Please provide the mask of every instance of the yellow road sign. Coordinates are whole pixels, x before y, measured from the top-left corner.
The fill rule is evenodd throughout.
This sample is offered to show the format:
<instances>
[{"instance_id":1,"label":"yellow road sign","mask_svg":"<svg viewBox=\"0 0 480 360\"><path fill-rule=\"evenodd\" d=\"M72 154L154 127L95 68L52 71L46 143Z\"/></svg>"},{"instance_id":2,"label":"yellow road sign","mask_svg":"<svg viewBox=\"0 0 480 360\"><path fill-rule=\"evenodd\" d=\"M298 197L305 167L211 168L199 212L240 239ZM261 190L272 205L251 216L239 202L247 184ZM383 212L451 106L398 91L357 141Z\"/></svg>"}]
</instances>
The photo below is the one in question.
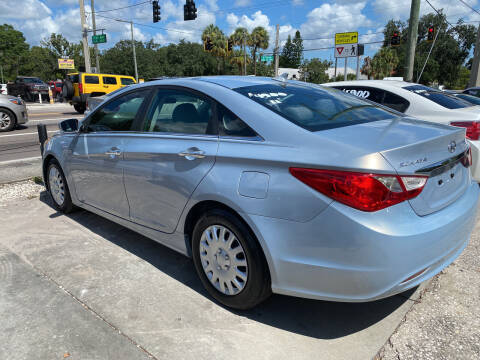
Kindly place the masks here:
<instances>
[{"instance_id":1,"label":"yellow road sign","mask_svg":"<svg viewBox=\"0 0 480 360\"><path fill-rule=\"evenodd\" d=\"M354 44L358 43L358 32L347 32L343 33L336 33L335 36L335 45L348 44Z\"/></svg>"}]
</instances>

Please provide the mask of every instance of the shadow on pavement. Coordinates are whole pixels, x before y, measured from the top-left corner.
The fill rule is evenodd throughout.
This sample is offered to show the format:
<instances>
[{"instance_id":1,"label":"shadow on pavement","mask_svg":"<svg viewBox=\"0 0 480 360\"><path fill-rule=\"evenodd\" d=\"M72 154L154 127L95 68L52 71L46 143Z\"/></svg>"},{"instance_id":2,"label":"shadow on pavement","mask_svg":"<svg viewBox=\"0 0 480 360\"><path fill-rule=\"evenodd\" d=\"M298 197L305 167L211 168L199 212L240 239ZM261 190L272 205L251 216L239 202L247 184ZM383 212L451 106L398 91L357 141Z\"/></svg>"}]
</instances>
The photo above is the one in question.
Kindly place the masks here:
<instances>
[{"instance_id":1,"label":"shadow on pavement","mask_svg":"<svg viewBox=\"0 0 480 360\"><path fill-rule=\"evenodd\" d=\"M305 299L274 294L263 303L254 309L246 311L238 311L227 308L225 309L234 313L276 328L319 339L333 339L345 336L362 330L378 322L389 315L402 305L415 292L416 288L389 298L367 303L343 303ZM85 210L79 210L66 216L112 243L124 249L154 266L161 271L181 282L203 296L213 300L203 287L195 272L193 261L156 242L134 232L124 227ZM45 191L40 196L41 201L52 207L50 197ZM49 217L63 216L57 212Z\"/></svg>"}]
</instances>

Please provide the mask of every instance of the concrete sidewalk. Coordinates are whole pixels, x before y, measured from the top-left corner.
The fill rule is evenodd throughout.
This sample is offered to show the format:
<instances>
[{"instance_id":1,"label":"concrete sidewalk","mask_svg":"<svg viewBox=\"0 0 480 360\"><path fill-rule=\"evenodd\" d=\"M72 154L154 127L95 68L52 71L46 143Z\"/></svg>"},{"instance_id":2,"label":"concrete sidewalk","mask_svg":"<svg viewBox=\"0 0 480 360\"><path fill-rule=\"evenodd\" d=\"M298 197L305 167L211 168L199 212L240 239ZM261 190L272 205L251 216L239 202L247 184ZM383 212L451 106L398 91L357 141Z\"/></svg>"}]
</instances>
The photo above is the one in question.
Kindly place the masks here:
<instances>
[{"instance_id":1,"label":"concrete sidewalk","mask_svg":"<svg viewBox=\"0 0 480 360\"><path fill-rule=\"evenodd\" d=\"M406 293L383 300L364 304L351 304L316 301L276 295L254 310L243 312L232 311L215 304L202 288L190 260L152 241L91 213L80 211L68 216L57 213L49 204L44 192L40 199L23 200L11 199L0 204L2 235L0 239L2 272L9 275L0 276L0 314L8 314L8 321L0 323L0 358L56 358L66 351L75 359L136 359L146 355L156 359L370 359L378 352L410 309L418 293Z\"/></svg>"}]
</instances>

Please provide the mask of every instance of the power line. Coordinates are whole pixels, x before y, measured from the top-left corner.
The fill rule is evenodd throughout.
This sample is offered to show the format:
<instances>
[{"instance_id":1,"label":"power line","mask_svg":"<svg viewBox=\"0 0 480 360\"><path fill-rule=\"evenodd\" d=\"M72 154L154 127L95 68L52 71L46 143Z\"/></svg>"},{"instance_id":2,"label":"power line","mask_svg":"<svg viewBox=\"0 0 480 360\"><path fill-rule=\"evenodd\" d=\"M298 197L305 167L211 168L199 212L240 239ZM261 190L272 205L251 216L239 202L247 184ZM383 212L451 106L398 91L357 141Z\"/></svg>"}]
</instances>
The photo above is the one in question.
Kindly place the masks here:
<instances>
[{"instance_id":1,"label":"power line","mask_svg":"<svg viewBox=\"0 0 480 360\"><path fill-rule=\"evenodd\" d=\"M469 5L469 4L462 0L459 0L460 2L469 8L473 11L480 15L480 12L475 9Z\"/></svg>"},{"instance_id":2,"label":"power line","mask_svg":"<svg viewBox=\"0 0 480 360\"><path fill-rule=\"evenodd\" d=\"M149 1L146 1L134 4L127 6L117 8L113 9L101 10L95 11L95 14L99 13L110 12L125 9L142 5L149 3L151 3L151 0L147 0ZM87 12L86 10L86 13L90 13L92 12Z\"/></svg>"},{"instance_id":3,"label":"power line","mask_svg":"<svg viewBox=\"0 0 480 360\"><path fill-rule=\"evenodd\" d=\"M445 14L444 14L438 10L431 4L429 0L425 0L432 9L440 16L444 16L445 18L445 22L452 27L454 27L446 18Z\"/></svg>"}]
</instances>

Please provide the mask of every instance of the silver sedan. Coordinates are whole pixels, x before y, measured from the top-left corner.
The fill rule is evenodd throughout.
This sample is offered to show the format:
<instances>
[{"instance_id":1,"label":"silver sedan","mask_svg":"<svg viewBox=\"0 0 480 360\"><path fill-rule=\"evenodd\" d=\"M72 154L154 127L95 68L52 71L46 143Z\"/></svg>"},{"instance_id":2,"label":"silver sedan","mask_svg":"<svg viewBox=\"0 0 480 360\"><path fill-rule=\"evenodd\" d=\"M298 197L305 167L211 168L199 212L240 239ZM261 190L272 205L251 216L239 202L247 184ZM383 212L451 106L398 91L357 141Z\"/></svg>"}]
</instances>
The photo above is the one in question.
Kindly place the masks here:
<instances>
[{"instance_id":1,"label":"silver sedan","mask_svg":"<svg viewBox=\"0 0 480 360\"><path fill-rule=\"evenodd\" d=\"M371 301L404 291L435 275L452 262L465 248L474 224L480 187L470 179L471 153L463 129L416 120L334 89L281 79L246 77L203 77L164 80L131 86L106 99L80 123L74 119L61 122L61 132L46 143L43 158L44 179L55 206L59 211L68 212L78 206L105 217L193 258L195 268L204 286L217 301L234 308L243 309L253 307L273 293L338 301Z\"/></svg>"},{"instance_id":2,"label":"silver sedan","mask_svg":"<svg viewBox=\"0 0 480 360\"><path fill-rule=\"evenodd\" d=\"M13 130L16 126L20 124L24 124L28 122L28 116L27 109L26 105L24 101L18 97L7 95L2 94L0 97L0 132L3 132Z\"/></svg>"}]
</instances>

